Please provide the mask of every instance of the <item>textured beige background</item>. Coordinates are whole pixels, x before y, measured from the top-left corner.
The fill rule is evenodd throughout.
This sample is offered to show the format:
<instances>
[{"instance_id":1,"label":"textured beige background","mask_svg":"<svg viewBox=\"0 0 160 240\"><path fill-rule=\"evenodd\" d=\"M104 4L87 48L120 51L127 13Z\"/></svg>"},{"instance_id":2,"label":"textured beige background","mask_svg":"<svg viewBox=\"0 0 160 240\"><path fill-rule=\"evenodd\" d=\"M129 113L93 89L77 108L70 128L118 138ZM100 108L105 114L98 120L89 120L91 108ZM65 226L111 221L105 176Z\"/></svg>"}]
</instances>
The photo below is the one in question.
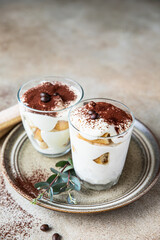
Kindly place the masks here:
<instances>
[{"instance_id":1,"label":"textured beige background","mask_svg":"<svg viewBox=\"0 0 160 240\"><path fill-rule=\"evenodd\" d=\"M136 117L148 125L160 140L160 23L160 1L156 0L149 1L145 0L136 1L132 0L113 0L107 1L103 0L73 1L59 0L55 1L17 0L13 1L1 0L0 5L0 110L10 106L16 103L16 91L22 83L31 78L43 75L58 75L71 77L79 82L84 88L86 97L105 97L117 99L127 104L133 111ZM28 231L31 235L30 240L44 239L50 240L52 233L41 233L37 224L51 222L55 232L60 232L64 240L95 240L99 239L106 240L160 240L160 182L158 182L150 192L131 205L115 211L94 215L76 215L53 212L31 204L20 196L7 185L7 189L14 199L29 213L33 215L33 229ZM0 224L10 221L10 214L6 209L0 208L1 219ZM19 236L11 239L24 239Z\"/></svg>"}]
</instances>

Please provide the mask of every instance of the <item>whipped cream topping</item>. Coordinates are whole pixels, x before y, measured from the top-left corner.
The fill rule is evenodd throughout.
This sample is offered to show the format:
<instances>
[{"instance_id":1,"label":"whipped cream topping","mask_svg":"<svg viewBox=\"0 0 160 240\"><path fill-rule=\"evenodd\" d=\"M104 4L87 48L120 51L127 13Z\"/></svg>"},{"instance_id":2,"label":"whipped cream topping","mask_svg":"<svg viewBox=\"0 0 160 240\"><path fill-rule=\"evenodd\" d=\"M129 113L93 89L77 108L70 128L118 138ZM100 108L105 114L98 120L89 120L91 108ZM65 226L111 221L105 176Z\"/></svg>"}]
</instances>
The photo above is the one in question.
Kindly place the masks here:
<instances>
[{"instance_id":1,"label":"whipped cream topping","mask_svg":"<svg viewBox=\"0 0 160 240\"><path fill-rule=\"evenodd\" d=\"M80 131L83 133L93 136L98 137L102 136L106 133L107 133L111 136L116 136L114 135L120 134L127 130L131 125L133 120L131 115L126 112L123 110L111 104L104 102L98 102L96 103L92 101L85 105L81 107L75 109L71 114L71 121L74 126Z\"/></svg>"}]
</instances>

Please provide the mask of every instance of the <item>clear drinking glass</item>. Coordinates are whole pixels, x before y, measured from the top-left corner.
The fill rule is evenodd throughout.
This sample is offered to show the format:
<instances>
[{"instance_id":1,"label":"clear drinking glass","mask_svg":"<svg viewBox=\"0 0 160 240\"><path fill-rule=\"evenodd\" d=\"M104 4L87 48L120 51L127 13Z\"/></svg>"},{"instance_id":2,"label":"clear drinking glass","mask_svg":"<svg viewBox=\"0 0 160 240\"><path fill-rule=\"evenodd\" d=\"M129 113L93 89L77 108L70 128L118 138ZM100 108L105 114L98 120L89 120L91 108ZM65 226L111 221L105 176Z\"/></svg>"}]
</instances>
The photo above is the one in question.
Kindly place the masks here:
<instances>
[{"instance_id":1,"label":"clear drinking glass","mask_svg":"<svg viewBox=\"0 0 160 240\"><path fill-rule=\"evenodd\" d=\"M51 76L46 76L48 77L43 77L38 79L32 80L24 84L19 90L17 95L18 99L20 112L22 119L23 124L27 134L32 144L37 151L49 157L56 157L61 156L69 152L70 148L69 126L68 125L68 113L70 108L82 100L84 93L82 87L76 82L68 78ZM26 91L44 82L49 82L53 83L57 81L72 87L76 88L78 93L79 93L75 103L74 104L60 110L51 111L47 111L39 110L31 108L24 104L21 98Z\"/></svg>"},{"instance_id":2,"label":"clear drinking glass","mask_svg":"<svg viewBox=\"0 0 160 240\"><path fill-rule=\"evenodd\" d=\"M72 157L75 171L77 175L82 181L85 187L90 189L99 190L108 189L117 183L122 172L125 162L128 149L133 128L134 124L134 117L132 113L127 106L117 101L109 99L104 98L88 99L82 101L71 109L69 113L69 123ZM123 110L131 115L133 120L131 126L127 130L120 134L114 136L108 137L96 137L82 132L77 129L71 121L71 117L74 110L84 105L90 101L99 102L104 102L109 103Z\"/></svg>"}]
</instances>

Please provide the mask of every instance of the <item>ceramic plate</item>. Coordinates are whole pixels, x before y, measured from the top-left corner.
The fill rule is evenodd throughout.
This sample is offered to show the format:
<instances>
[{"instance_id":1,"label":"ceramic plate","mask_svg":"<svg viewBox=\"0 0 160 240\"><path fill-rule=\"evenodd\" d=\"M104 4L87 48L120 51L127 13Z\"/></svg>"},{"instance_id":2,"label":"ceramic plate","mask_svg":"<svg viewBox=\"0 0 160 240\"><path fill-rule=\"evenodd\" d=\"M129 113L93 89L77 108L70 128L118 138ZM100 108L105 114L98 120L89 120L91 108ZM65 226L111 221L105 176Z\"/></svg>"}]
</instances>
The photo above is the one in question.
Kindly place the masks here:
<instances>
[{"instance_id":1,"label":"ceramic plate","mask_svg":"<svg viewBox=\"0 0 160 240\"><path fill-rule=\"evenodd\" d=\"M53 203L44 199L38 202L38 204L46 208L63 212L80 213L89 213L106 211L122 207L138 199L143 195L154 185L158 178L160 171L160 152L158 144L150 130L139 121L136 120L134 129L129 149L125 166L123 172L117 185L106 191L99 191L87 190L82 187L81 192L74 192L74 195L77 201L76 205L67 204L66 197L67 199L67 194L65 193L55 196ZM32 146L26 135L22 123L13 129L4 142L2 150L2 166L3 172L14 189L24 197L30 201L37 196L38 192L34 187L35 182L46 180L51 173L49 168L55 166L55 163L61 159L67 159L70 153L62 157L56 158L47 158L36 151Z\"/></svg>"}]
</instances>

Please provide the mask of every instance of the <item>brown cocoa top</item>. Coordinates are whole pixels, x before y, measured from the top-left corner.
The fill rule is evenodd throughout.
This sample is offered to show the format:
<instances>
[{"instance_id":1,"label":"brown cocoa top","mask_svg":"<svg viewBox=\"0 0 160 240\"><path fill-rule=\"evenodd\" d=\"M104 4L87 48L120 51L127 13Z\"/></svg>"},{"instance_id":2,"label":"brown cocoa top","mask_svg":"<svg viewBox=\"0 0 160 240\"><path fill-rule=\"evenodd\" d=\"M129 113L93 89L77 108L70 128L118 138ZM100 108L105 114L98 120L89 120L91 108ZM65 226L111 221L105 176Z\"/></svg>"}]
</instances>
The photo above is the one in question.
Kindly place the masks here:
<instances>
[{"instance_id":1,"label":"brown cocoa top","mask_svg":"<svg viewBox=\"0 0 160 240\"><path fill-rule=\"evenodd\" d=\"M127 121L132 121L132 116L123 110L111 104L105 102L101 102L93 103L95 102L90 102L83 107L88 110L88 112L86 112L87 115L89 111L93 111L93 114L97 113L97 117L94 119L101 118L109 124L113 124L116 126L122 124L120 123L124 123ZM91 116L93 115L91 114L90 114ZM92 117L91 120L93 120ZM90 120L89 118L88 120Z\"/></svg>"},{"instance_id":2,"label":"brown cocoa top","mask_svg":"<svg viewBox=\"0 0 160 240\"><path fill-rule=\"evenodd\" d=\"M74 126L81 131L90 135L97 136L101 136L106 133L109 133L111 137L112 136L116 135L117 133L119 134L125 131L130 127L133 120L131 115L127 112L109 103L103 102L94 102L92 101L88 103L84 103L84 106L77 108L72 112L71 116L71 120Z\"/></svg>"},{"instance_id":3,"label":"brown cocoa top","mask_svg":"<svg viewBox=\"0 0 160 240\"><path fill-rule=\"evenodd\" d=\"M68 107L70 103L76 100L77 96L73 89L67 85L60 82L52 82L54 83L48 82L42 82L44 83L38 85L35 87L31 88L24 93L21 99L23 103L24 103L29 107L38 110L45 111L49 111L62 109ZM46 97L45 95L47 95L47 99Z\"/></svg>"}]
</instances>

